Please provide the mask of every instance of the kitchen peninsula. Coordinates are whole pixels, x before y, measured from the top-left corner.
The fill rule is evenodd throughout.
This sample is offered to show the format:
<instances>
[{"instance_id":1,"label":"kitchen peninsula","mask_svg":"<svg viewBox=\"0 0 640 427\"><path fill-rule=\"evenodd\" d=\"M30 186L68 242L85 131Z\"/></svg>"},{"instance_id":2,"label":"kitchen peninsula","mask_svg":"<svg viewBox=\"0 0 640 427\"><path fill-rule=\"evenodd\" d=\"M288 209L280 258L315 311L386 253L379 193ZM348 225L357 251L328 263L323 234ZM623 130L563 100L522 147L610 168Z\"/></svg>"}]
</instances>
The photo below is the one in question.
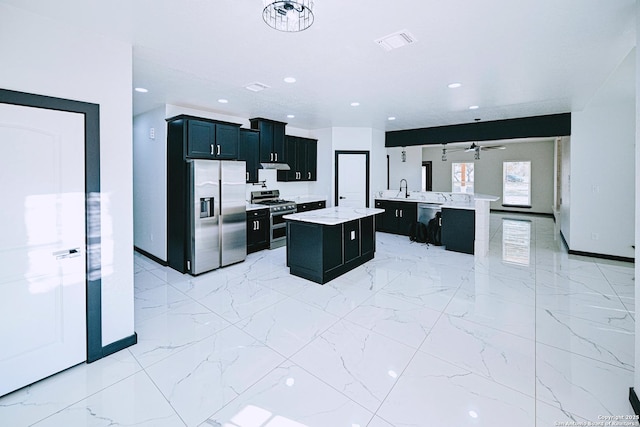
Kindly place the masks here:
<instances>
[{"instance_id":1,"label":"kitchen peninsula","mask_svg":"<svg viewBox=\"0 0 640 427\"><path fill-rule=\"evenodd\" d=\"M409 225L417 221L421 221L420 208L433 208L442 211L442 236L443 244L447 250L452 250L484 257L489 252L489 226L490 202L499 200L498 196L479 194L439 192L403 192L395 190L383 190L375 193L375 207L385 209L386 212L377 223L378 231L388 232L408 235Z\"/></svg>"},{"instance_id":2,"label":"kitchen peninsula","mask_svg":"<svg viewBox=\"0 0 640 427\"><path fill-rule=\"evenodd\" d=\"M369 208L330 207L311 211L287 215L283 217L287 222L287 265L290 269L291 274L319 283L323 284L372 259L375 251L375 215L383 213L383 209Z\"/></svg>"}]
</instances>

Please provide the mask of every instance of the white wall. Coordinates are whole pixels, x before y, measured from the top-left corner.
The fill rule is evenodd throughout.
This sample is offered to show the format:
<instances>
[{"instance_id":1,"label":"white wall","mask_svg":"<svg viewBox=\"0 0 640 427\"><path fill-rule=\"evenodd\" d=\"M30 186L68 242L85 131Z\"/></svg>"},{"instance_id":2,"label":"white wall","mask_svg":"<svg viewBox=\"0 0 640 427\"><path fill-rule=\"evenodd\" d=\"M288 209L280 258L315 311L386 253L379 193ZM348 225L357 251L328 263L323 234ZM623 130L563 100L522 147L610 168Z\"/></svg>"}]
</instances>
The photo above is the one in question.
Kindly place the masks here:
<instances>
[{"instance_id":1,"label":"white wall","mask_svg":"<svg viewBox=\"0 0 640 427\"><path fill-rule=\"evenodd\" d=\"M161 107L136 116L133 121L133 187L134 197L133 201L134 223L134 245L139 248L163 260L167 261L167 249L166 174L166 155L167 151L166 138L165 107ZM154 129L155 138L150 138L150 129Z\"/></svg>"},{"instance_id":2,"label":"white wall","mask_svg":"<svg viewBox=\"0 0 640 427\"><path fill-rule=\"evenodd\" d=\"M372 193L382 190L387 189L387 150L385 146L385 132L380 130L372 129L372 136L371 158L370 179L370 189ZM374 207L374 198L372 194L370 202L370 207Z\"/></svg>"},{"instance_id":3,"label":"white wall","mask_svg":"<svg viewBox=\"0 0 640 427\"><path fill-rule=\"evenodd\" d=\"M635 149L635 166L636 164L635 179L635 241L640 243L640 172L638 166L640 163L640 121L636 113L635 125L636 124L635 140L636 144ZM640 331L640 316L636 315L635 322L635 361L634 388L636 395L640 395L640 338L637 336ZM635 100L636 112L640 111L640 85L636 75ZM640 280L635 280L635 307L640 307ZM637 0L636 7L636 22L640 24L640 0ZM640 263L636 261L635 268L635 278L640 277ZM640 46L640 32L636 27L636 46ZM640 55L636 55L636 70L640 70ZM637 261L639 259L640 249L636 244L635 255Z\"/></svg>"},{"instance_id":4,"label":"white wall","mask_svg":"<svg viewBox=\"0 0 640 427\"><path fill-rule=\"evenodd\" d=\"M571 197L570 220L571 233L570 248L572 250L626 257L634 257L635 216L635 147L635 52L635 48L606 81L583 111L572 113L571 158L571 170L570 189Z\"/></svg>"},{"instance_id":5,"label":"white wall","mask_svg":"<svg viewBox=\"0 0 640 427\"><path fill-rule=\"evenodd\" d=\"M569 246L571 247L571 185L571 137L562 138L561 147L561 190L560 213L560 229L564 238Z\"/></svg>"},{"instance_id":6,"label":"white wall","mask_svg":"<svg viewBox=\"0 0 640 427\"><path fill-rule=\"evenodd\" d=\"M132 159L132 50L131 46L89 34L72 30L67 26L0 3L0 80L2 88L99 104L100 108L101 169L102 211L102 338L104 346L134 333L133 281Z\"/></svg>"},{"instance_id":7,"label":"white wall","mask_svg":"<svg viewBox=\"0 0 640 427\"><path fill-rule=\"evenodd\" d=\"M503 186L503 162L510 161L530 161L532 182L531 187L531 209L515 208L507 208L502 206L502 199L491 203L490 208L503 210L542 213L553 213L554 181L554 138L542 141L536 140L512 143L505 143L506 149L500 150L480 151L480 159L475 160L473 152L460 151L447 153L447 160L442 162L442 145L423 147L421 159L427 161L432 160L433 191L452 191L452 162L474 162L474 193L496 195L502 198ZM480 143L486 145L500 145L500 140Z\"/></svg>"},{"instance_id":8,"label":"white wall","mask_svg":"<svg viewBox=\"0 0 640 427\"><path fill-rule=\"evenodd\" d=\"M400 190L400 183L401 179L406 179L408 184L408 191L422 191L422 146L411 146L409 147L394 147L386 149L389 160L389 190ZM402 162L401 152L406 150L406 162ZM383 187L377 190L386 189L386 180Z\"/></svg>"}]
</instances>

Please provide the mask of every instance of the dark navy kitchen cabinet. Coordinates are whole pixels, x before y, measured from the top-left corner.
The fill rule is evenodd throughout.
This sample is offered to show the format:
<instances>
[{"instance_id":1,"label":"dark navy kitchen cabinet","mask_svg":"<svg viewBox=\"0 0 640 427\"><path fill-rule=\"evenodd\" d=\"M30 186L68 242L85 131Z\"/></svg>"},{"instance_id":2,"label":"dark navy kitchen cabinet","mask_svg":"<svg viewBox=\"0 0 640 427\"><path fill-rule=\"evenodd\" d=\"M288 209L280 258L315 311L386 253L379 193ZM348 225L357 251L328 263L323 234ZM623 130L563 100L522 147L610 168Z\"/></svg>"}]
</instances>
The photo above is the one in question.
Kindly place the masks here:
<instances>
[{"instance_id":1,"label":"dark navy kitchen cabinet","mask_svg":"<svg viewBox=\"0 0 640 427\"><path fill-rule=\"evenodd\" d=\"M246 163L246 183L257 183L259 179L258 176L258 170L260 166L259 155L259 132L254 130L246 129L240 129L238 152L238 160L244 160Z\"/></svg>"},{"instance_id":2,"label":"dark navy kitchen cabinet","mask_svg":"<svg viewBox=\"0 0 640 427\"><path fill-rule=\"evenodd\" d=\"M250 118L251 128L260 131L259 142L259 158L261 163L286 163L285 144L285 131L286 123L271 120L262 118Z\"/></svg>"}]
</instances>

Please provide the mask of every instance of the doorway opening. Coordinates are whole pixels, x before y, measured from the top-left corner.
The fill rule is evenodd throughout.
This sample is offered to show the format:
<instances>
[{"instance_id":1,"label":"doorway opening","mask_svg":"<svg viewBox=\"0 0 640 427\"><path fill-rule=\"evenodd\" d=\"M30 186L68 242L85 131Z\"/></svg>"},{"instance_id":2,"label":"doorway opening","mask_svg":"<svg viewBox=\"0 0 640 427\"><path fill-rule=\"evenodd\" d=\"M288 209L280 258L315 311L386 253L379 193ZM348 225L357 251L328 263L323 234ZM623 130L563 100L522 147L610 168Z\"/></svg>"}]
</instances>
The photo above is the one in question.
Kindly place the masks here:
<instances>
[{"instance_id":1,"label":"doorway opening","mask_svg":"<svg viewBox=\"0 0 640 427\"><path fill-rule=\"evenodd\" d=\"M423 191L432 191L432 161L422 161L422 177Z\"/></svg>"}]
</instances>

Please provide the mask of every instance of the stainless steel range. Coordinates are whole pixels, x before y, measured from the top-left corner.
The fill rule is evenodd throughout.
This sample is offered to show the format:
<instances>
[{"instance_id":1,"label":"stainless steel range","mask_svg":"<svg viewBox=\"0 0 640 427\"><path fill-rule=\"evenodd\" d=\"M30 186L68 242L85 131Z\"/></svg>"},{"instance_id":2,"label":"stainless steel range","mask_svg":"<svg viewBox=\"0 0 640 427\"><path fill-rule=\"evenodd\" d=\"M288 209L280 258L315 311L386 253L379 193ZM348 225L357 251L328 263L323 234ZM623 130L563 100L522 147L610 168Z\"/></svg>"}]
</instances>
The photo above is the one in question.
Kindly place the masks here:
<instances>
[{"instance_id":1,"label":"stainless steel range","mask_svg":"<svg viewBox=\"0 0 640 427\"><path fill-rule=\"evenodd\" d=\"M280 195L279 190L265 190L261 191L253 191L251 194L251 203L267 205L270 210L270 249L281 247L286 244L286 222L282 216L296 212L296 202L279 199Z\"/></svg>"}]
</instances>

